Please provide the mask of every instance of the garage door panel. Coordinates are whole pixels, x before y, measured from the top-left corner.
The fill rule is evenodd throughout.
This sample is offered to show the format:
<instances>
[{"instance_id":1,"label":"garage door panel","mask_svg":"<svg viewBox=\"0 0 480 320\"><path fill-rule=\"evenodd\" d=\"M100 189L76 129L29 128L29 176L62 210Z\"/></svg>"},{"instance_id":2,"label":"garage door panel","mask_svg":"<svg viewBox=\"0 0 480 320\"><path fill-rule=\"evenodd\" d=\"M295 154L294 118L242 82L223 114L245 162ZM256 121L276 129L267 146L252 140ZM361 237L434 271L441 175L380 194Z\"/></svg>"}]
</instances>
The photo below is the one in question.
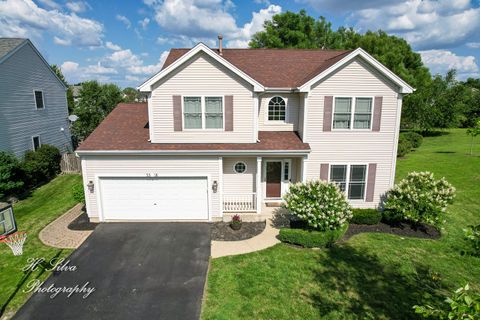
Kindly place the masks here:
<instances>
[{"instance_id":1,"label":"garage door panel","mask_svg":"<svg viewBox=\"0 0 480 320\"><path fill-rule=\"evenodd\" d=\"M186 177L134 178L114 178L102 178L100 182L101 190L101 200L104 219L109 220L208 220L207 178Z\"/></svg>"}]
</instances>

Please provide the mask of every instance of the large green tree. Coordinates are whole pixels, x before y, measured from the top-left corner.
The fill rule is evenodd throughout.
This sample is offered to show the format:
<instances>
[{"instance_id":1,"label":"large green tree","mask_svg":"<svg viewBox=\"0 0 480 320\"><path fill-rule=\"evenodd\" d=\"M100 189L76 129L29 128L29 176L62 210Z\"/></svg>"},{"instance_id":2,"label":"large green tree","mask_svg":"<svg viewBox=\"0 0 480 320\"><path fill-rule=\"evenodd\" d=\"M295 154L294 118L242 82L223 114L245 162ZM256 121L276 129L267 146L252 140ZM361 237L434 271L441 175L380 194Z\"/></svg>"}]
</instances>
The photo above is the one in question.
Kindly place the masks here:
<instances>
[{"instance_id":1,"label":"large green tree","mask_svg":"<svg viewBox=\"0 0 480 320\"><path fill-rule=\"evenodd\" d=\"M119 103L123 101L123 94L119 87L113 84L100 84L96 81L87 81L82 84L82 88L79 93L79 99L72 112L80 118L73 124L72 130L75 136L78 140L82 140L86 138L114 108Z\"/></svg>"}]
</instances>

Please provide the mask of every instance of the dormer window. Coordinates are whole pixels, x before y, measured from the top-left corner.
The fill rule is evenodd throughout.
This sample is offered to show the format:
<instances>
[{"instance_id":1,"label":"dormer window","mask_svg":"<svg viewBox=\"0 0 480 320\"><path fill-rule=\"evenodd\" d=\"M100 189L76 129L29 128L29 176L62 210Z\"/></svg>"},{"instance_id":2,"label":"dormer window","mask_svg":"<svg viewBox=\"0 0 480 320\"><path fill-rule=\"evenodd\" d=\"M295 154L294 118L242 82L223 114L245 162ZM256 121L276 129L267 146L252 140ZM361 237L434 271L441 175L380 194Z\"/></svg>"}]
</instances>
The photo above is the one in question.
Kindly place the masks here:
<instances>
[{"instance_id":1,"label":"dormer window","mask_svg":"<svg viewBox=\"0 0 480 320\"><path fill-rule=\"evenodd\" d=\"M284 99L278 96L271 98L268 105L268 120L271 121L285 121L286 119L286 104Z\"/></svg>"}]
</instances>

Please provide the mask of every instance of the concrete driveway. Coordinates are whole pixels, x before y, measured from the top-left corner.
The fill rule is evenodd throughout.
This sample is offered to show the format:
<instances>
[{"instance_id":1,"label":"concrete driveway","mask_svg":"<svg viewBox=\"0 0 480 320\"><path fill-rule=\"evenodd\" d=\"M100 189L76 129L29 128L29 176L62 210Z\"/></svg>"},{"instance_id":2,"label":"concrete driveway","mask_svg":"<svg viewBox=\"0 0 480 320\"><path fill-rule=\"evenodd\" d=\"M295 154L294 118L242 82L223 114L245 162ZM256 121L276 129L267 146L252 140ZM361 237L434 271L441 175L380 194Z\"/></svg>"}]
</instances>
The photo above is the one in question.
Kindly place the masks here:
<instances>
[{"instance_id":1,"label":"concrete driveway","mask_svg":"<svg viewBox=\"0 0 480 320\"><path fill-rule=\"evenodd\" d=\"M37 291L18 312L14 319L180 319L199 319L210 253L210 226L206 223L106 223L98 226L90 237L69 257L70 261L67 265L71 271L62 271L53 275L41 286L44 292ZM55 295L56 289L61 291Z\"/></svg>"}]
</instances>

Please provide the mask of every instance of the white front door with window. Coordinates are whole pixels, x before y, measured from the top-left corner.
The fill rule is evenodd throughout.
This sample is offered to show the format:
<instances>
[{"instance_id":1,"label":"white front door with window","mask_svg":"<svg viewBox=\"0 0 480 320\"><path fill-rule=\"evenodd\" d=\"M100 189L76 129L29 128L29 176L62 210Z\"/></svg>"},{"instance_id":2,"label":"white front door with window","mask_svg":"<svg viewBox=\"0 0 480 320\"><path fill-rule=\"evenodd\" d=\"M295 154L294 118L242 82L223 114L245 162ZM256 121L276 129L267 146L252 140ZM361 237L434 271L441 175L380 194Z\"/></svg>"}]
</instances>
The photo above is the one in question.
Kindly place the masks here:
<instances>
[{"instance_id":1,"label":"white front door with window","mask_svg":"<svg viewBox=\"0 0 480 320\"><path fill-rule=\"evenodd\" d=\"M209 220L208 191L207 177L103 177L99 179L100 188L98 196L102 213L100 217L104 220Z\"/></svg>"}]
</instances>

